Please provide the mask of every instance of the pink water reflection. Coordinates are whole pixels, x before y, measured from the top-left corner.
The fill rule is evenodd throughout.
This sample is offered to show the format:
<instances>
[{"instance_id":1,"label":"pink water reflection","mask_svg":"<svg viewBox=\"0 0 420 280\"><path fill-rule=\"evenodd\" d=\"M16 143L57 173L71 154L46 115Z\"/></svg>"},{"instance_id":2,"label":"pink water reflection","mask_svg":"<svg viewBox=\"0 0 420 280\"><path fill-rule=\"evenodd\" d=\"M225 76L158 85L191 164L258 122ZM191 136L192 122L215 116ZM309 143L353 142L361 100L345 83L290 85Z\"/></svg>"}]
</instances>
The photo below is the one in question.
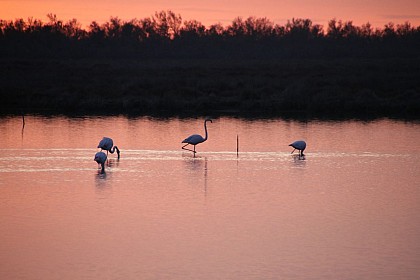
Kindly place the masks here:
<instances>
[{"instance_id":1,"label":"pink water reflection","mask_svg":"<svg viewBox=\"0 0 420 280\"><path fill-rule=\"evenodd\" d=\"M371 152L389 152L393 153L396 149L401 152L420 152L420 144L415 141L420 135L418 124L401 122L389 120L380 120L368 122L355 121L337 122L322 122L318 121L302 122L279 120L261 120L247 121L231 118L221 118L208 125L209 133L209 141L197 146L197 150L208 151L236 151L236 136L239 135L240 151L289 151L287 144L297 139L305 139L308 143L307 152L358 152L362 151ZM162 150L179 150L182 140L191 134L200 134L204 136L203 119L168 119L162 120L147 118L130 119L125 117L110 117L72 118L60 117L54 118L26 117L25 127L22 134L22 118L10 118L2 119L0 126L3 139L3 144L9 148L90 148L95 147L101 138L106 135L113 138L116 145L129 149Z\"/></svg>"},{"instance_id":2,"label":"pink water reflection","mask_svg":"<svg viewBox=\"0 0 420 280\"><path fill-rule=\"evenodd\" d=\"M27 117L22 137L20 118L3 119L0 123L2 142L0 157L0 279L289 279L416 279L419 273L420 225L420 192L419 187L420 148L416 141L420 134L419 124L382 120L371 122L300 122L277 120L248 121L224 118L214 120L209 126L209 140L197 147L197 157L180 149L182 139L193 133L203 133L202 120L178 120L128 119L121 117L76 119ZM120 162L112 154L105 174L98 174L93 157L98 142L104 135L112 137L122 151ZM296 159L290 152L289 141L304 138L308 144L305 160ZM240 140L240 155L236 157L236 134Z\"/></svg>"}]
</instances>

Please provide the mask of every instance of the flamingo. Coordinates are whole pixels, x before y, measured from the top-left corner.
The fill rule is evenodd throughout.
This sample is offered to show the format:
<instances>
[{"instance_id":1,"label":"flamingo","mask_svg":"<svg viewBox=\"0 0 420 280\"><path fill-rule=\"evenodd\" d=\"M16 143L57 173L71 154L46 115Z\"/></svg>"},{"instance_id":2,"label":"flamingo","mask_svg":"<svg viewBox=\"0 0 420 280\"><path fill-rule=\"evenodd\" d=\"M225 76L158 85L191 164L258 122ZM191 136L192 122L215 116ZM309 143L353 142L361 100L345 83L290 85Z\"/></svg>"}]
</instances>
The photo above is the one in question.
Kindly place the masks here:
<instances>
[{"instance_id":1,"label":"flamingo","mask_svg":"<svg viewBox=\"0 0 420 280\"><path fill-rule=\"evenodd\" d=\"M104 152L100 151L95 154L94 161L95 161L99 164L101 165L101 173L104 173L105 167L106 166L104 166L107 159L107 155Z\"/></svg>"},{"instance_id":2,"label":"flamingo","mask_svg":"<svg viewBox=\"0 0 420 280\"><path fill-rule=\"evenodd\" d=\"M106 150L108 155L108 153L109 151L112 155L115 151L116 149L118 156L118 160L120 157L120 151L117 146L113 146L113 141L112 139L107 137L103 137L103 138L99 143L97 148L101 148L101 152L102 150Z\"/></svg>"},{"instance_id":3,"label":"flamingo","mask_svg":"<svg viewBox=\"0 0 420 280\"><path fill-rule=\"evenodd\" d=\"M303 151L305 150L306 146L306 142L302 140L297 140L299 141L296 141L290 144L289 146L291 146L295 149L290 153L293 153L296 149L300 151L300 156L304 156Z\"/></svg>"},{"instance_id":4,"label":"flamingo","mask_svg":"<svg viewBox=\"0 0 420 280\"><path fill-rule=\"evenodd\" d=\"M204 121L205 136L204 139L201 135L195 134L192 135L183 140L182 143L187 143L181 148L190 151L192 151L194 154L195 156L196 150L196 145L203 142L207 140L208 138L207 126L206 125L209 120L212 124L212 120L208 118ZM192 145L194 146L194 150L192 150L185 148L188 145Z\"/></svg>"}]
</instances>

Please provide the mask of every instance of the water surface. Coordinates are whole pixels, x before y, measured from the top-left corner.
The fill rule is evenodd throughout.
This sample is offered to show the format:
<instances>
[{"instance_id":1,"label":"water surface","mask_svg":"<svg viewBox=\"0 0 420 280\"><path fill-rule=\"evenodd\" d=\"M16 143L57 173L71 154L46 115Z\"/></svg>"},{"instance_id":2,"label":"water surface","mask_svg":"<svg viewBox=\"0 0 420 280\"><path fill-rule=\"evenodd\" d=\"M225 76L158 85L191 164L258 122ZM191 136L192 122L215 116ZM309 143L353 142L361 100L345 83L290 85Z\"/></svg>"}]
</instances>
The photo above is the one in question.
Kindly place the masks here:
<instances>
[{"instance_id":1,"label":"water surface","mask_svg":"<svg viewBox=\"0 0 420 280\"><path fill-rule=\"evenodd\" d=\"M209 140L197 146L197 155L181 150L181 141L192 133L204 134L203 119L162 119L113 117L65 118L26 117L24 129L21 118L12 117L0 119L0 279L418 279L420 259L420 144L420 124L390 120L330 122L310 121L218 119L208 124ZM104 136L112 137L121 151L121 159L111 154L102 175L93 159L98 142ZM303 138L308 144L304 159L297 157L287 144ZM237 135L239 139L239 154L235 153Z\"/></svg>"}]
</instances>

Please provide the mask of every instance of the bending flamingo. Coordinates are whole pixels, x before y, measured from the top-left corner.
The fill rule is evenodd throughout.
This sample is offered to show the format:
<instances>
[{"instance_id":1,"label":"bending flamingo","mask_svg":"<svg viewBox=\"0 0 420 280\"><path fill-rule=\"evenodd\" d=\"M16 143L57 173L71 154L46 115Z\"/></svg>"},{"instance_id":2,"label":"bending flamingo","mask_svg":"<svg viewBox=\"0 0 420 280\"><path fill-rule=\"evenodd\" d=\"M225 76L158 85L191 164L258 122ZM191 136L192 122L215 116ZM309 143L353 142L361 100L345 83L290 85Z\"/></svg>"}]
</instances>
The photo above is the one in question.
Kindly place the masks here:
<instances>
[{"instance_id":1,"label":"bending flamingo","mask_svg":"<svg viewBox=\"0 0 420 280\"><path fill-rule=\"evenodd\" d=\"M104 152L100 151L95 154L94 161L95 161L99 164L101 165L101 173L104 173L105 169L105 165L104 167L107 157L107 156Z\"/></svg>"},{"instance_id":2,"label":"bending flamingo","mask_svg":"<svg viewBox=\"0 0 420 280\"><path fill-rule=\"evenodd\" d=\"M101 150L106 150L108 155L108 153L109 151L112 155L115 151L116 149L118 156L118 160L120 157L120 151L117 146L113 146L113 141L112 139L107 137L103 137L103 138L99 143L97 148L101 148Z\"/></svg>"},{"instance_id":3,"label":"bending flamingo","mask_svg":"<svg viewBox=\"0 0 420 280\"><path fill-rule=\"evenodd\" d=\"M300 151L300 156L304 156L303 151L305 150L306 146L306 142L302 140L298 140L300 141L296 141L290 144L289 146L291 146L295 149L290 153L293 153L296 149Z\"/></svg>"}]
</instances>

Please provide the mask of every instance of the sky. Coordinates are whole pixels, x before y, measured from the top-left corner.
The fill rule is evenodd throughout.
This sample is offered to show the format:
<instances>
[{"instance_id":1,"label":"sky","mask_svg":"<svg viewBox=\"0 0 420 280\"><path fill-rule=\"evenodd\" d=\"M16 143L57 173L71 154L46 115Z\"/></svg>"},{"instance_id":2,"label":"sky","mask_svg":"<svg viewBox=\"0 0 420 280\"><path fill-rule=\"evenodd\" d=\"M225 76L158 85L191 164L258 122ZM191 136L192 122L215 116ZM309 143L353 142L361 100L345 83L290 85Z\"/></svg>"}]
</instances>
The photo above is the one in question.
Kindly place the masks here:
<instances>
[{"instance_id":1,"label":"sky","mask_svg":"<svg viewBox=\"0 0 420 280\"><path fill-rule=\"evenodd\" d=\"M57 14L57 18L65 22L74 18L78 20L85 29L93 20L101 24L109 21L110 17L117 17L124 21L128 21L132 19L141 19L153 16L156 11L169 10L181 15L183 20L198 20L207 27L213 24L220 23L224 26L231 24L232 20L239 16L246 20L249 16L266 17L276 24L283 25L293 18L311 19L314 24L321 24L326 28L329 20L334 19L346 21L352 21L354 25L360 26L368 22L374 27L381 28L388 23L401 24L407 21L413 26L420 26L420 0L323 0L319 1L311 0L151 0L147 1L141 0L0 0L0 20L14 20L20 18L26 19L30 17L48 22L47 13Z\"/></svg>"}]
</instances>

